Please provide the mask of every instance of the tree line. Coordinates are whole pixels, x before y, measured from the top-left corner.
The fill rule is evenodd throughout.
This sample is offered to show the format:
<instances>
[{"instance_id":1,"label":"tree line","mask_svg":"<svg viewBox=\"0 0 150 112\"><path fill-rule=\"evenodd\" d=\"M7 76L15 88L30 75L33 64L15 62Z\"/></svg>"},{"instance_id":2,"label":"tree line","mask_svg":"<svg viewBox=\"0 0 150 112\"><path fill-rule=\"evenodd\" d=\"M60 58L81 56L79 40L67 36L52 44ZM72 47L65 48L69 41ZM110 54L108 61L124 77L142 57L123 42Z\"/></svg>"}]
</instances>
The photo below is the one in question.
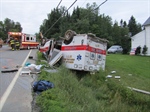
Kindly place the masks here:
<instances>
[{"instance_id":1,"label":"tree line","mask_svg":"<svg viewBox=\"0 0 150 112\"><path fill-rule=\"evenodd\" d=\"M22 29L24 28L22 28L20 23L19 22L15 22L12 20L8 18L7 17L4 21L0 21L0 38L2 38L4 40L8 39L7 38L8 32L22 32Z\"/></svg>"},{"instance_id":2,"label":"tree line","mask_svg":"<svg viewBox=\"0 0 150 112\"><path fill-rule=\"evenodd\" d=\"M121 18L120 22L115 21L113 22L111 17L107 15L103 14L100 14L98 6L96 3L91 4L87 3L86 8L80 8L78 7L74 8L72 14L70 14L65 6L61 6L60 8L56 8L52 9L50 13L47 15L47 19L44 19L42 24L40 25L38 34L37 32L36 34L39 39L40 37L40 32L48 39L52 38L59 39L59 37L63 37L66 31L70 29L76 32L81 34L84 33L92 33L96 35L98 37L106 39L109 41L108 46L109 47L112 45L117 44L122 46L124 50L124 53L128 53L130 51L130 47L131 43L130 37L136 34L142 30L142 27L140 23L137 23L133 15L129 19L128 23L122 19ZM17 22L16 23L11 20L7 18L3 21L5 22L0 21L0 26L2 26L2 28L0 28L0 36L3 37L7 37L4 35L6 35L8 31L22 31L21 23Z\"/></svg>"},{"instance_id":3,"label":"tree line","mask_svg":"<svg viewBox=\"0 0 150 112\"><path fill-rule=\"evenodd\" d=\"M134 17L135 16L131 16L129 21L128 23L122 19L121 19L119 23L116 20L113 24L111 17L104 14L99 14L99 10L96 3L94 3L91 5L88 3L86 6L86 8L80 8L78 7L74 8L72 14L68 13L68 11L66 11L66 7L61 6L60 8L55 8L47 15L48 17L49 18L45 19L40 27L40 33L41 31L43 35L44 33L44 37L57 39L61 36L64 36L65 32L69 29L81 34L84 33L94 33L98 37L106 39L109 41L108 46L109 47L112 45L117 44L122 46L125 54L129 52L130 50L131 41L130 37L136 34L142 30L142 27L140 23L137 23ZM66 12L65 14L63 13Z\"/></svg>"}]
</instances>

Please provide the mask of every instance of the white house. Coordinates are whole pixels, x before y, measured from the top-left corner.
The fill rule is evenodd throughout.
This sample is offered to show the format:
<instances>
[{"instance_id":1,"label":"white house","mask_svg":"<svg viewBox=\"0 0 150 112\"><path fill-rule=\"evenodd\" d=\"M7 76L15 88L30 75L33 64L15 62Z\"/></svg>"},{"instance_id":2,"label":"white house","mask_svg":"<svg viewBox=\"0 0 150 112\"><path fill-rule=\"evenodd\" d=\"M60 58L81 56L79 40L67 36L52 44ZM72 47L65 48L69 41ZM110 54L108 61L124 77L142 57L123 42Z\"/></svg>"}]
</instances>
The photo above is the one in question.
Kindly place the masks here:
<instances>
[{"instance_id":1,"label":"white house","mask_svg":"<svg viewBox=\"0 0 150 112\"><path fill-rule=\"evenodd\" d=\"M141 48L141 52L143 49L144 45L146 45L148 49L147 52L146 56L147 55L150 56L150 16L145 22L143 25L144 26L144 30L135 35L131 37L131 49L134 49L138 47L139 45Z\"/></svg>"}]
</instances>

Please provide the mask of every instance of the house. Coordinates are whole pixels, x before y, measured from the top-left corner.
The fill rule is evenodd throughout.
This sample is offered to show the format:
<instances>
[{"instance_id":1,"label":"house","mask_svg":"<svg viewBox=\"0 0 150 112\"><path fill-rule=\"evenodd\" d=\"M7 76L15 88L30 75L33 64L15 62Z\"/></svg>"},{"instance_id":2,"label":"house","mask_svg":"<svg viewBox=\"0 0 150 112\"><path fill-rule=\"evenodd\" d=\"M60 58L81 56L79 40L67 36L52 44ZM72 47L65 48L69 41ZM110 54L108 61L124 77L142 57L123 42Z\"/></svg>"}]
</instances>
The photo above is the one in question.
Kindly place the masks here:
<instances>
[{"instance_id":1,"label":"house","mask_svg":"<svg viewBox=\"0 0 150 112\"><path fill-rule=\"evenodd\" d=\"M146 55L150 56L150 16L145 22L143 25L144 29L144 30L135 35L131 37L131 51L132 51L138 47L139 45L141 48L141 54L144 46L145 44L147 48L148 48L146 54ZM133 52L132 53L133 55Z\"/></svg>"}]
</instances>

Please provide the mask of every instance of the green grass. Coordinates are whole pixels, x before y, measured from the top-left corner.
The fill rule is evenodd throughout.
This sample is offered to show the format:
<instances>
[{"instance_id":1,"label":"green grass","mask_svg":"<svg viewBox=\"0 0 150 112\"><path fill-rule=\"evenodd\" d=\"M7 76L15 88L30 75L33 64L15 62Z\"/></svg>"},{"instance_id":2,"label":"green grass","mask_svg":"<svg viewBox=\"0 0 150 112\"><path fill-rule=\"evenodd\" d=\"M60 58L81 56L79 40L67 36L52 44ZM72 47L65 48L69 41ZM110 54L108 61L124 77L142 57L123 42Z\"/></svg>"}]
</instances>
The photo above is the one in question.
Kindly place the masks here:
<instances>
[{"instance_id":1,"label":"green grass","mask_svg":"<svg viewBox=\"0 0 150 112\"><path fill-rule=\"evenodd\" d=\"M78 72L74 72L67 69L62 65L62 66L58 68L58 72L54 73L49 73L42 69L42 71L38 78L40 80L44 79L54 83L55 87L49 90L43 92L37 97L36 101L38 106L40 106L42 112L148 112L150 109L150 96L140 93L138 93L127 88L127 86L145 90L150 91L150 72L149 68L150 64L150 57L133 56L125 55L113 54L107 55L106 66L106 71L101 71L93 75L88 74L84 75ZM116 70L116 74L112 74L113 77L106 80L106 76L109 75L112 70ZM121 76L121 80L113 78L115 75Z\"/></svg>"},{"instance_id":2,"label":"green grass","mask_svg":"<svg viewBox=\"0 0 150 112\"><path fill-rule=\"evenodd\" d=\"M112 75L117 75L121 76L121 83L122 83L126 86L135 87L133 88L143 89L149 91L150 91L150 57L135 56L123 55L112 54L107 56L106 67L107 72L105 73L109 73L109 71L115 70L116 72L117 73Z\"/></svg>"}]
</instances>

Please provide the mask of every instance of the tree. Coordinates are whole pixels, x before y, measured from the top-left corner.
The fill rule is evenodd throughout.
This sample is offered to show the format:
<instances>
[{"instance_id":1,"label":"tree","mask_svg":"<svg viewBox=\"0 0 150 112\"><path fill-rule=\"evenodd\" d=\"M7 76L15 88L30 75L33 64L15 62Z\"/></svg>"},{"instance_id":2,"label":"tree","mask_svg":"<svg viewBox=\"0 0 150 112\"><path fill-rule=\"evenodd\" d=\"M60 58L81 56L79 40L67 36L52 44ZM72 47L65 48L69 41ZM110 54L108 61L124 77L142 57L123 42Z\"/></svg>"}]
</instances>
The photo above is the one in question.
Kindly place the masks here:
<instances>
[{"instance_id":1,"label":"tree","mask_svg":"<svg viewBox=\"0 0 150 112\"><path fill-rule=\"evenodd\" d=\"M5 22L0 21L0 37L4 40L8 39L7 38L8 31L9 32L22 32L22 28L20 23L18 22L15 23L14 21L8 18L7 18L3 21Z\"/></svg>"},{"instance_id":2,"label":"tree","mask_svg":"<svg viewBox=\"0 0 150 112\"><path fill-rule=\"evenodd\" d=\"M132 36L138 33L142 30L141 26L138 22L138 25L134 17L132 15L131 17L128 24L129 30L130 33L131 31Z\"/></svg>"},{"instance_id":3,"label":"tree","mask_svg":"<svg viewBox=\"0 0 150 112\"><path fill-rule=\"evenodd\" d=\"M127 26L127 22L122 19L121 20L119 24L119 26L117 21L113 22L115 23L113 25L112 18L103 14L99 15L99 10L96 3L94 3L91 5L88 3L86 6L86 8L80 8L78 7L74 8L72 14L69 14L65 7L61 6L58 10L58 8L56 9L54 8L48 15L48 19L45 19L40 27L40 31L44 34L45 33L44 37L45 36L49 38L54 38L56 39L61 36L64 36L65 32L70 29L71 30L73 30L78 33L94 33L98 37L106 39L109 41L108 46L109 47L112 45L116 44L121 45L124 49L124 51L123 51L125 54L129 52L131 44L129 33L129 32L133 34L134 35L140 31L141 31L141 26L139 23L137 24L134 17L132 16L129 21L129 23ZM54 26L53 24L56 22L56 23Z\"/></svg>"}]
</instances>

